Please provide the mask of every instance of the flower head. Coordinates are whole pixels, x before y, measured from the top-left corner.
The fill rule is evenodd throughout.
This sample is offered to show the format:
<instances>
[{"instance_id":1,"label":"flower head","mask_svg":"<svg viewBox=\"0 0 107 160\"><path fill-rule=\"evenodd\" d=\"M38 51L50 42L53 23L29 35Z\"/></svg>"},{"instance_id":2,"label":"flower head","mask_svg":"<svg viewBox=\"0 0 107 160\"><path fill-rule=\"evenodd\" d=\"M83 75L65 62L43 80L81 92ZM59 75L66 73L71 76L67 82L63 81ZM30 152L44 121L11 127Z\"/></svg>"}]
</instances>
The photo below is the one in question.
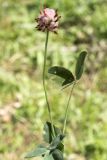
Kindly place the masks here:
<instances>
[{"instance_id":1,"label":"flower head","mask_svg":"<svg viewBox=\"0 0 107 160\"><path fill-rule=\"evenodd\" d=\"M37 23L38 23L36 28L41 31L43 31L43 32L47 30L52 32L57 33L58 25L58 21L60 17L59 15L58 17L57 11L53 9L48 8L44 8L40 13L39 17L36 19Z\"/></svg>"}]
</instances>

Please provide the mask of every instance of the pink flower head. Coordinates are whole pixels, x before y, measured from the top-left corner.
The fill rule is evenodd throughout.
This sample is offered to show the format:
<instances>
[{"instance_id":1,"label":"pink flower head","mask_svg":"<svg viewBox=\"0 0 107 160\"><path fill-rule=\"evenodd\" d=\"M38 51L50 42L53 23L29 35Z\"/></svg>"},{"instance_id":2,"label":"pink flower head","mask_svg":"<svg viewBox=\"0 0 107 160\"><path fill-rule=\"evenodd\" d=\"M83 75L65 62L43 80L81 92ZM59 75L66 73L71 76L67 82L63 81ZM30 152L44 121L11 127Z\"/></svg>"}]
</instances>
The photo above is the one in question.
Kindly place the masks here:
<instances>
[{"instance_id":1,"label":"pink flower head","mask_svg":"<svg viewBox=\"0 0 107 160\"><path fill-rule=\"evenodd\" d=\"M36 20L38 24L36 28L39 30L44 32L44 31L48 30L49 31L53 31L51 32L57 33L58 25L58 21L60 17L59 15L58 17L57 11L53 9L48 8L44 8L46 9L43 9L43 11L41 11L39 16Z\"/></svg>"}]
</instances>

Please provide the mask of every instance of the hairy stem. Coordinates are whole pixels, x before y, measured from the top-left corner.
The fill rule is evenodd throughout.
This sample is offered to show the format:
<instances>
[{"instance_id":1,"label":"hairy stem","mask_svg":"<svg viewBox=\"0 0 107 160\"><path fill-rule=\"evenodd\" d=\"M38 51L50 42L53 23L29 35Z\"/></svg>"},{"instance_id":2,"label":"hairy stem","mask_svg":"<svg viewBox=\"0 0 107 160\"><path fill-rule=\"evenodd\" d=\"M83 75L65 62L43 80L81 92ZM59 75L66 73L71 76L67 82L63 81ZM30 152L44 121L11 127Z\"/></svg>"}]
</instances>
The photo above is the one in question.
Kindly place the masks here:
<instances>
[{"instance_id":1,"label":"hairy stem","mask_svg":"<svg viewBox=\"0 0 107 160\"><path fill-rule=\"evenodd\" d=\"M70 102L72 95L74 87L76 83L76 80L73 84L72 88L71 89L70 93L67 104L65 114L64 120L63 131L63 135L65 132L67 120L67 117L69 108Z\"/></svg>"},{"instance_id":2,"label":"hairy stem","mask_svg":"<svg viewBox=\"0 0 107 160\"><path fill-rule=\"evenodd\" d=\"M52 128L53 136L55 136L55 131L54 130L52 117L50 105L48 99L47 91L46 90L45 79L46 65L47 53L48 39L49 35L49 31L47 31L45 45L44 57L43 70L43 86L46 100L48 110L49 116L51 122Z\"/></svg>"}]
</instances>

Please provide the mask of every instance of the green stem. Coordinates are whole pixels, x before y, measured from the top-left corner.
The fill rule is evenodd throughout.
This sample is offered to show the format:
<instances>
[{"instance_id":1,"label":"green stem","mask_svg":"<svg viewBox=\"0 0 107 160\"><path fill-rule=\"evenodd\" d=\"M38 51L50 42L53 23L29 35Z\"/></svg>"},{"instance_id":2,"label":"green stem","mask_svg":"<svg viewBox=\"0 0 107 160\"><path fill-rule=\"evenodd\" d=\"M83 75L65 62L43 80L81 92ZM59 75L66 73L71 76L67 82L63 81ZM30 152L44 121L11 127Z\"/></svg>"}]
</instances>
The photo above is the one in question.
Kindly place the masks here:
<instances>
[{"instance_id":1,"label":"green stem","mask_svg":"<svg viewBox=\"0 0 107 160\"><path fill-rule=\"evenodd\" d=\"M43 71L43 86L46 100L48 110L49 116L51 122L52 128L53 136L55 136L55 131L54 130L52 117L51 113L51 109L49 103L46 89L45 80L46 64L47 54L48 38L49 36L49 31L47 31L45 45L44 58Z\"/></svg>"},{"instance_id":2,"label":"green stem","mask_svg":"<svg viewBox=\"0 0 107 160\"><path fill-rule=\"evenodd\" d=\"M76 83L76 79L75 82L74 82L70 92L69 99L68 100L66 109L65 114L64 120L63 131L63 135L65 132L67 120L68 111L70 102L72 95L74 87Z\"/></svg>"}]
</instances>

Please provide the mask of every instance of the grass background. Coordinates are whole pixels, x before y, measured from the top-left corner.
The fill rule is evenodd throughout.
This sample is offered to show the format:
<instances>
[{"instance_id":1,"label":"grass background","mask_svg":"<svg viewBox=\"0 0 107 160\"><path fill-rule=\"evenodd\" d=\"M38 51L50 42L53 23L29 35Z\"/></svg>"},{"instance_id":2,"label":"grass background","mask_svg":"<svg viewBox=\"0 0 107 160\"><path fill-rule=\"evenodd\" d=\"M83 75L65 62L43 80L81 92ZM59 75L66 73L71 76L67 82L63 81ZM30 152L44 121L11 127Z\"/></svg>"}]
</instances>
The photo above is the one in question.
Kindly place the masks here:
<instances>
[{"instance_id":1,"label":"grass background","mask_svg":"<svg viewBox=\"0 0 107 160\"><path fill-rule=\"evenodd\" d=\"M42 76L43 56L45 37L45 33L38 32L35 28L36 24L35 17L37 17L42 4L46 3L48 7L58 9L59 14L61 15L60 24L58 35L50 34L49 41L48 54L47 67L54 65L61 65L66 67L73 71L75 66L76 59L79 53L82 49L86 49L89 53L87 58L84 76L82 78L76 87L73 95L68 118L67 136L65 141L66 149L66 159L72 160L73 156L75 160L107 160L107 0L74 0L76 1L65 0L51 1L47 0L43 1L27 0L0 0L0 160L23 160L25 153L33 148L42 141L42 135L43 125L46 120L48 120L48 115L42 85ZM54 83L51 77L48 75L48 85L49 99L53 110L52 115L57 126L62 127L63 118L66 102L66 97L68 99L69 89L61 91L60 85L58 83Z\"/></svg>"}]
</instances>

